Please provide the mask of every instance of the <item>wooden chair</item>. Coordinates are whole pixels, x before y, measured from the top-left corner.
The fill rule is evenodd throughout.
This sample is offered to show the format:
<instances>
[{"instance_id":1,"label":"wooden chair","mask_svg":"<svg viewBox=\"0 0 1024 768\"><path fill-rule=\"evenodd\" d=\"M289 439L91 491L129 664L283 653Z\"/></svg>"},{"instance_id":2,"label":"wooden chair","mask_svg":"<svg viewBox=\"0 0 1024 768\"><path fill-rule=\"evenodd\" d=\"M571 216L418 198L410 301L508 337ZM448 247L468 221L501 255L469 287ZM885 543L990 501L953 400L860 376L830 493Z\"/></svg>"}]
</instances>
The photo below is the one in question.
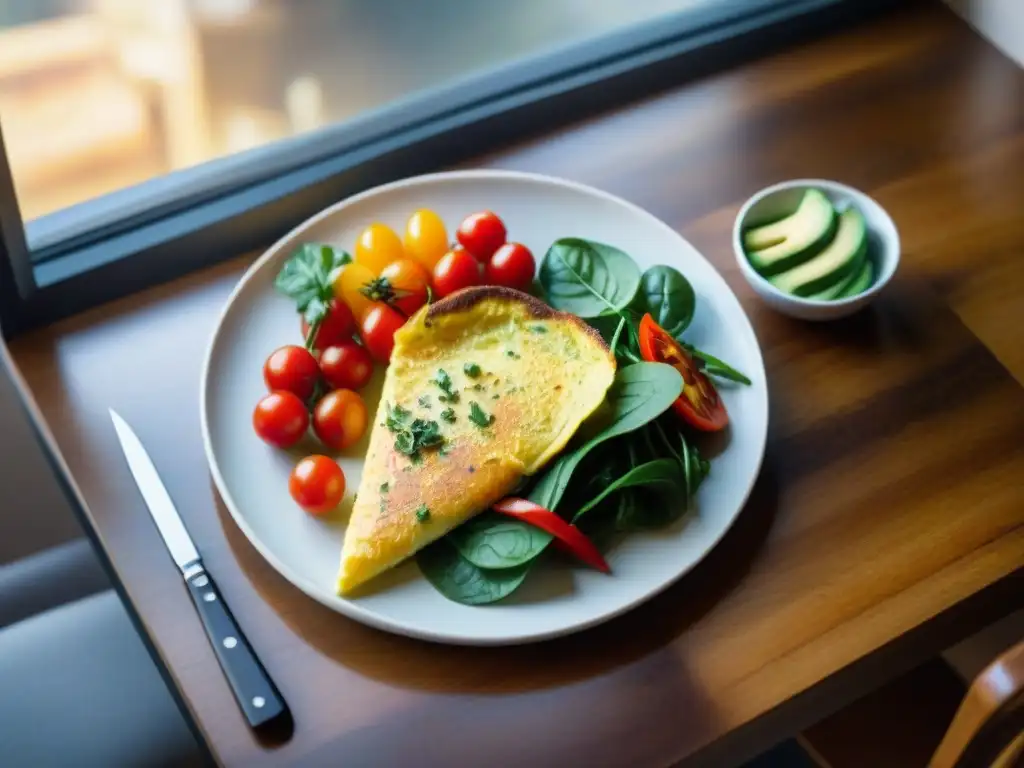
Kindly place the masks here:
<instances>
[{"instance_id":1,"label":"wooden chair","mask_svg":"<svg viewBox=\"0 0 1024 768\"><path fill-rule=\"evenodd\" d=\"M1024 641L1001 655L975 679L930 763L928 768L1007 768L1024 765Z\"/></svg>"},{"instance_id":2,"label":"wooden chair","mask_svg":"<svg viewBox=\"0 0 1024 768\"><path fill-rule=\"evenodd\" d=\"M944 659L937 657L894 680L804 731L795 739L819 768L1010 768L1024 766L1024 640L999 655L974 678L966 692L962 679Z\"/></svg>"}]
</instances>

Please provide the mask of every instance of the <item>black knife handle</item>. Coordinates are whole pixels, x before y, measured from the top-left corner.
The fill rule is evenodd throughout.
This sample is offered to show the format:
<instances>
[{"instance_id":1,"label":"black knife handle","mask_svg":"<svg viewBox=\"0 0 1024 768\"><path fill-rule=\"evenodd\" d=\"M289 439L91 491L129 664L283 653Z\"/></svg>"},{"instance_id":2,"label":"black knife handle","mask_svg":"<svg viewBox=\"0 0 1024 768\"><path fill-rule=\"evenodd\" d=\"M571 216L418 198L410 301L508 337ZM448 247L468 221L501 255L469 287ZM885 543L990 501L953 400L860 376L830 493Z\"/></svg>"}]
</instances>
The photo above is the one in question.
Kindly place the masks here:
<instances>
[{"instance_id":1,"label":"black knife handle","mask_svg":"<svg viewBox=\"0 0 1024 768\"><path fill-rule=\"evenodd\" d=\"M234 695L250 726L257 729L284 714L288 709L279 693L253 652L247 640L241 632L211 577L198 564L190 567L187 572L186 583L213 648Z\"/></svg>"}]
</instances>

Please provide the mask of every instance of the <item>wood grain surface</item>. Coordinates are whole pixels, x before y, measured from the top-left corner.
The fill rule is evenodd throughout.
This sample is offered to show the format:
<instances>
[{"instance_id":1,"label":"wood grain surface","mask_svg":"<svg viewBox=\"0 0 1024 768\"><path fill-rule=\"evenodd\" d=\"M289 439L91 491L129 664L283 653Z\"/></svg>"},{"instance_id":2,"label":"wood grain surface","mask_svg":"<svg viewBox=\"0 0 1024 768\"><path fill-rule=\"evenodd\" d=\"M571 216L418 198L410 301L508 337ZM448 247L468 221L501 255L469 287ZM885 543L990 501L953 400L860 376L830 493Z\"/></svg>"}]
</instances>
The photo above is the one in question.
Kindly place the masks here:
<instances>
[{"instance_id":1,"label":"wood grain surface","mask_svg":"<svg viewBox=\"0 0 1024 768\"><path fill-rule=\"evenodd\" d=\"M772 422L765 465L752 498L728 536L694 571L652 602L603 626L563 640L510 649L449 648L391 636L358 625L308 599L277 575L248 544L217 500L202 451L198 399L201 358L223 302L252 255L19 338L11 348L88 502L90 518L152 641L219 761L227 765L665 765L677 762L726 765L783 738L1024 601L1024 346L1016 338L1024 317L1024 74L937 3L923 4L480 159L476 166L541 171L599 186L645 207L687 236L721 271L749 313L766 355ZM745 198L770 182L805 176L839 179L872 194L892 213L905 243L902 272L875 305L851 320L812 326L782 317L760 305L735 268L728 239L733 218ZM296 716L292 738L255 740L236 708L184 588L146 513L108 422L107 407L117 408L146 444L225 597Z\"/></svg>"}]
</instances>

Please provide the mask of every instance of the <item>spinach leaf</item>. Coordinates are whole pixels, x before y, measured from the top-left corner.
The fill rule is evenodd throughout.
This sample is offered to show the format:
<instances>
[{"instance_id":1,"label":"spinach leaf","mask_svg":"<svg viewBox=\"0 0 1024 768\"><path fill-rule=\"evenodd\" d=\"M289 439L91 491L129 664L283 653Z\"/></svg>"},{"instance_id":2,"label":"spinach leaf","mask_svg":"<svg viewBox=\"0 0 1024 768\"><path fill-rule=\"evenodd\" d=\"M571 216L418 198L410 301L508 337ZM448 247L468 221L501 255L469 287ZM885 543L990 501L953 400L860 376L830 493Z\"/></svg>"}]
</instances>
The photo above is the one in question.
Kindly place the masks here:
<instances>
[{"instance_id":1,"label":"spinach leaf","mask_svg":"<svg viewBox=\"0 0 1024 768\"><path fill-rule=\"evenodd\" d=\"M451 531L446 537L454 546L462 557L477 567L485 569L502 569L518 566L534 558L553 537L539 528L488 511Z\"/></svg>"},{"instance_id":2,"label":"spinach leaf","mask_svg":"<svg viewBox=\"0 0 1024 768\"><path fill-rule=\"evenodd\" d=\"M578 238L563 238L553 244L542 259L538 275L544 294L552 307L586 318L595 317L609 310L616 312L628 306L637 294L640 282L640 272L634 261L625 253L611 246Z\"/></svg>"},{"instance_id":3,"label":"spinach leaf","mask_svg":"<svg viewBox=\"0 0 1024 768\"><path fill-rule=\"evenodd\" d=\"M529 569L529 564L518 567L495 570L482 569L463 558L453 544L445 537L418 552L416 556L417 563L422 573L435 588L450 600L467 605L479 605L496 602L507 596L520 586Z\"/></svg>"},{"instance_id":4,"label":"spinach leaf","mask_svg":"<svg viewBox=\"0 0 1024 768\"><path fill-rule=\"evenodd\" d=\"M573 517L573 522L577 521L581 516L600 503L611 494L621 489L635 487L647 487L665 493L677 493L685 496L685 481L682 476L682 468L674 458L663 458L650 461L635 467L620 477L578 510Z\"/></svg>"},{"instance_id":5,"label":"spinach leaf","mask_svg":"<svg viewBox=\"0 0 1024 768\"><path fill-rule=\"evenodd\" d=\"M682 391L683 381L679 372L667 364L642 362L618 369L607 399L611 412L611 422L600 432L574 450L562 455L539 480L530 493L530 500L550 510L554 511L568 486L571 476L582 459L598 445L617 436L631 432L654 420L669 408Z\"/></svg>"},{"instance_id":6,"label":"spinach leaf","mask_svg":"<svg viewBox=\"0 0 1024 768\"><path fill-rule=\"evenodd\" d=\"M623 366L642 361L639 346L638 326L639 318L630 308L614 313L610 312L587 320L588 324L599 332L619 362Z\"/></svg>"},{"instance_id":7,"label":"spinach leaf","mask_svg":"<svg viewBox=\"0 0 1024 768\"><path fill-rule=\"evenodd\" d=\"M644 272L641 282L641 291L646 309L663 329L677 339L692 322L696 301L694 290L689 282L678 270L666 265L659 265L650 268Z\"/></svg>"},{"instance_id":8,"label":"spinach leaf","mask_svg":"<svg viewBox=\"0 0 1024 768\"><path fill-rule=\"evenodd\" d=\"M687 343L681 345L700 363L705 373L749 386L752 382L748 377L723 361Z\"/></svg>"},{"instance_id":9,"label":"spinach leaf","mask_svg":"<svg viewBox=\"0 0 1024 768\"><path fill-rule=\"evenodd\" d=\"M619 507L616 517L616 528L620 533L641 530L652 530L662 528L677 520L686 513L687 508L679 504L677 499L661 497L642 488L629 488L620 492L617 498Z\"/></svg>"},{"instance_id":10,"label":"spinach leaf","mask_svg":"<svg viewBox=\"0 0 1024 768\"><path fill-rule=\"evenodd\" d=\"M553 510L563 496L576 469L584 458L605 441L640 428L668 409L681 392L682 380L678 372L668 365L657 363L638 363L619 370L608 396L611 415L609 424L590 440L558 459L534 487L529 496L532 501ZM445 537L461 556L461 560L476 568L510 569L524 566L537 557L550 544L550 536L524 522L486 513L470 523L455 529ZM456 560L450 566L466 569Z\"/></svg>"},{"instance_id":11,"label":"spinach leaf","mask_svg":"<svg viewBox=\"0 0 1024 768\"><path fill-rule=\"evenodd\" d=\"M620 317L616 329L613 334L609 343L609 348L612 355L615 356L621 334L627 322L626 317Z\"/></svg>"},{"instance_id":12,"label":"spinach leaf","mask_svg":"<svg viewBox=\"0 0 1024 768\"><path fill-rule=\"evenodd\" d=\"M303 314L310 327L318 324L326 314L329 303L333 297L331 284L336 269L352 261L348 253L331 245L307 243L300 248L286 261L275 279L275 289L296 301L298 311Z\"/></svg>"},{"instance_id":13,"label":"spinach leaf","mask_svg":"<svg viewBox=\"0 0 1024 768\"><path fill-rule=\"evenodd\" d=\"M623 489L618 496L615 523L616 530L621 532L633 530L642 526L637 523L642 514L642 497L636 488Z\"/></svg>"}]
</instances>

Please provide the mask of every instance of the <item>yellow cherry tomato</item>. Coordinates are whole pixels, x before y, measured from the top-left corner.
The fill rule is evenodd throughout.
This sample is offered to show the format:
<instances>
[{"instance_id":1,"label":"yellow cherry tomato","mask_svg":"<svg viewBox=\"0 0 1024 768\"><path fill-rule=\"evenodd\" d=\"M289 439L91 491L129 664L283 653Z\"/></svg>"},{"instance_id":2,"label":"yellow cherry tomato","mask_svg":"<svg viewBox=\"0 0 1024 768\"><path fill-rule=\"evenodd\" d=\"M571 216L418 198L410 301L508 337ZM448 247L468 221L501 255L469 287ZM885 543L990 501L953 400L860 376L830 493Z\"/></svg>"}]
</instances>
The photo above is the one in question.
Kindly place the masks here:
<instances>
[{"instance_id":1,"label":"yellow cherry tomato","mask_svg":"<svg viewBox=\"0 0 1024 768\"><path fill-rule=\"evenodd\" d=\"M397 234L389 226L379 223L373 223L364 229L358 238L355 247L355 261L369 268L375 277L387 265L404 257L403 245Z\"/></svg>"},{"instance_id":2,"label":"yellow cherry tomato","mask_svg":"<svg viewBox=\"0 0 1024 768\"><path fill-rule=\"evenodd\" d=\"M361 321L362 317L372 306L373 302L361 293L361 289L377 275L363 263L353 262L342 267L336 274L332 282L332 286L335 297L344 302L351 310L357 322Z\"/></svg>"},{"instance_id":3,"label":"yellow cherry tomato","mask_svg":"<svg viewBox=\"0 0 1024 768\"><path fill-rule=\"evenodd\" d=\"M427 270L432 271L435 265L449 249L447 234L443 220L434 211L427 209L421 209L413 213L407 223L403 241L407 257L417 262Z\"/></svg>"}]
</instances>

